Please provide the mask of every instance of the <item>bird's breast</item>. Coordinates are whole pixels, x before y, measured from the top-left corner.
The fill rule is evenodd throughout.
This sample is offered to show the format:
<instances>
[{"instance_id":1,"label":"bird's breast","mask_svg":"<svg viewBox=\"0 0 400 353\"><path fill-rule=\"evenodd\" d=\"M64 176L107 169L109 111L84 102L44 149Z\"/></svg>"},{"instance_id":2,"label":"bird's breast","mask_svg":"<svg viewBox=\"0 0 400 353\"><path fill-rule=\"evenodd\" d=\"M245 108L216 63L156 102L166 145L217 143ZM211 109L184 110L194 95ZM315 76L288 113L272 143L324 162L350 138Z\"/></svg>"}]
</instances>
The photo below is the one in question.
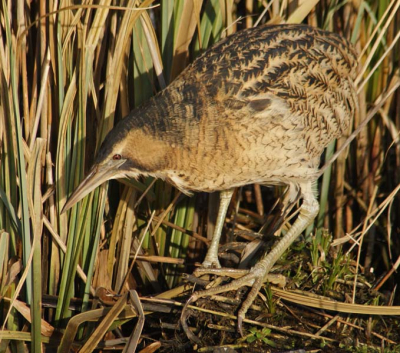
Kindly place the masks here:
<instances>
[{"instance_id":1,"label":"bird's breast","mask_svg":"<svg viewBox=\"0 0 400 353\"><path fill-rule=\"evenodd\" d=\"M210 123L193 128L188 137L189 141L173 148L170 156L172 168L164 170L164 177L183 192L194 191L201 191L210 192L228 189L253 183L270 184L279 184L310 177L315 171L319 162L311 158L306 149L306 141L301 124L296 119L292 120L277 116L273 118L245 115L239 115L225 120L223 124L214 124Z\"/></svg>"}]
</instances>

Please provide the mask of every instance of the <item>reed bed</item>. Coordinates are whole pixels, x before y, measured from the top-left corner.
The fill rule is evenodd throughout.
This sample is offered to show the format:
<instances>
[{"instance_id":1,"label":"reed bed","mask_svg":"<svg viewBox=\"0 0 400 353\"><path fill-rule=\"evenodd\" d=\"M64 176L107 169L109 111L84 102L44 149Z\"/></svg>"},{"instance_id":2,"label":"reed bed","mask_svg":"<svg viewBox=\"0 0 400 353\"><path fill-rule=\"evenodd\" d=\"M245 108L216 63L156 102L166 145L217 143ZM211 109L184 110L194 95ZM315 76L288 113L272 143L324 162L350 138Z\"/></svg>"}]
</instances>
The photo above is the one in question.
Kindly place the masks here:
<instances>
[{"instance_id":1,"label":"reed bed","mask_svg":"<svg viewBox=\"0 0 400 353\"><path fill-rule=\"evenodd\" d=\"M205 254L206 245L213 229L218 195L199 194L188 198L163 181L147 179L116 181L98 189L66 213L60 213L68 197L83 178L107 132L130 111L164 88L197 56L222 38L242 29L265 23L305 23L342 34L353 43L359 54L359 72L357 80L360 107L352 131L368 120L348 145L345 137L327 148L322 165L337 151L342 151L334 163L327 165L318 186L321 211L315 223L306 231L302 251L289 252L283 261L291 267L283 272L292 278L297 287L312 292L317 284L325 296L341 290L348 304L360 303L360 296L370 294L363 303L390 306L400 305L400 297L395 288L400 278L396 271L400 261L399 218L400 158L400 89L399 0L311 0L305 1L201 0L87 1L3 0L0 4L0 290L0 352L82 351L105 350L111 347L132 352L136 346L147 351L189 351L197 348L183 337L177 325L182 301L171 300L186 290L181 286L183 273L190 273ZM228 316L221 327L208 326L204 347L229 345L238 351L265 351L302 345L328 351L397 351L400 343L398 318L391 321L374 316L359 316L355 306L353 315L339 315L300 309L310 333L304 337L268 317L246 325L247 336L241 339L235 332L235 320ZM283 192L254 185L237 191L227 220L226 241L249 241L270 218L271 202ZM278 293L267 286L264 294L271 313L282 308ZM361 336L347 343L342 337L344 330ZM142 333L140 313L153 311L153 319L145 318ZM170 323L160 308L169 307ZM327 332L335 321L336 332ZM309 267L307 277L302 271L302 266ZM144 296L157 295L152 301ZM301 261L297 257L306 252Z\"/></svg>"}]
</instances>

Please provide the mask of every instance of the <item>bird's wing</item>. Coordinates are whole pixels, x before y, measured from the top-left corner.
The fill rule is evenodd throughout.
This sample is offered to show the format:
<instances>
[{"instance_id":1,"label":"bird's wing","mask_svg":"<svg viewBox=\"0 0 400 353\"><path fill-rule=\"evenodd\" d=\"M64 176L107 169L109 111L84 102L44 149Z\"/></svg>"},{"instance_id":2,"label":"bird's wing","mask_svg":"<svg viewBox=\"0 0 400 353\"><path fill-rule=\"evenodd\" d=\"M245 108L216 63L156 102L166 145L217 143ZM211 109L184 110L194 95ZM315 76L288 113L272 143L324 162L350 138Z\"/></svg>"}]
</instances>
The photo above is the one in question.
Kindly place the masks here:
<instances>
[{"instance_id":1,"label":"bird's wing","mask_svg":"<svg viewBox=\"0 0 400 353\"><path fill-rule=\"evenodd\" d=\"M286 111L285 118L299 119L298 124L311 131L310 148L317 156L329 141L347 131L357 108L357 100L352 79L355 79L357 62L355 52L349 43L339 35L304 25L280 25L278 26L264 26L243 31L229 37L204 53L180 76L186 92L198 92L203 90L208 104L216 102L223 105L230 111L249 109L256 115L264 112L265 116L274 117L276 109Z\"/></svg>"}]
</instances>

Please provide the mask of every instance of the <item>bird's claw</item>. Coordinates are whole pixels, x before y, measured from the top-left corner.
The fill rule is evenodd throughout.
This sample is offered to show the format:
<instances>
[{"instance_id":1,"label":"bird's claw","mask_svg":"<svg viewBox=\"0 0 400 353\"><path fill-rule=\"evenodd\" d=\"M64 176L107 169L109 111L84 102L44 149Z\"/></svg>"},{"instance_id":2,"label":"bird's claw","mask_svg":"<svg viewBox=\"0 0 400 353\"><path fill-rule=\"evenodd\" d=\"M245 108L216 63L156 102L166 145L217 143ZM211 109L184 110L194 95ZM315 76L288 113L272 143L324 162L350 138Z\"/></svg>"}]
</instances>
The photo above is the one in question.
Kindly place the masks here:
<instances>
[{"instance_id":1,"label":"bird's claw","mask_svg":"<svg viewBox=\"0 0 400 353\"><path fill-rule=\"evenodd\" d=\"M244 337L242 326L242 323L245 318L246 317L242 317L238 315L237 326L238 331L241 337Z\"/></svg>"},{"instance_id":2,"label":"bird's claw","mask_svg":"<svg viewBox=\"0 0 400 353\"><path fill-rule=\"evenodd\" d=\"M185 305L182 311L181 318L181 322L182 328L190 340L199 344L199 340L188 327L187 320L190 315L188 311L188 306L196 302L200 297L210 296L238 289L244 286L251 286L251 289L247 297L243 302L238 314L237 328L241 336L243 337L243 322L245 319L246 313L255 299L262 285L264 276L260 276L258 271L255 268L240 278L234 280L226 285L215 287L200 291L194 292Z\"/></svg>"},{"instance_id":3,"label":"bird's claw","mask_svg":"<svg viewBox=\"0 0 400 353\"><path fill-rule=\"evenodd\" d=\"M190 329L188 325L187 320L190 315L190 311L188 307L191 303L196 301L198 299L194 293L189 299L186 303L182 310L180 321L183 330L189 339L191 341L196 343L197 344L201 344L201 342L198 338Z\"/></svg>"}]
</instances>

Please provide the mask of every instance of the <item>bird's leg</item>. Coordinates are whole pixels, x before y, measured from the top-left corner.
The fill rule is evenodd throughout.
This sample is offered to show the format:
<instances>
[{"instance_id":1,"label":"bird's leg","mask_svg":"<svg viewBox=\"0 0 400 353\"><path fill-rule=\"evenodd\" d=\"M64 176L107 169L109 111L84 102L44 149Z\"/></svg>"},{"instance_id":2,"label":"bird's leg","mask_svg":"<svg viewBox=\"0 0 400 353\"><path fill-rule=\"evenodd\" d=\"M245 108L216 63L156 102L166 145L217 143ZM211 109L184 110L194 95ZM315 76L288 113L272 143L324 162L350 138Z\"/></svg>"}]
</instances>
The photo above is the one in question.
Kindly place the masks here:
<instances>
[{"instance_id":1,"label":"bird's leg","mask_svg":"<svg viewBox=\"0 0 400 353\"><path fill-rule=\"evenodd\" d=\"M231 200L233 193L233 189L230 190L222 191L220 193L220 201L217 219L215 228L213 236L209 247L204 262L203 260L202 266L206 268L221 268L218 258L218 250L221 234L229 204Z\"/></svg>"},{"instance_id":2,"label":"bird's leg","mask_svg":"<svg viewBox=\"0 0 400 353\"><path fill-rule=\"evenodd\" d=\"M210 296L238 289L243 286L250 286L252 287L241 307L238 313L238 327L239 331L243 336L242 329L242 322L248 309L256 297L263 283L266 279L269 272L275 263L282 255L286 250L301 233L312 221L318 213L319 209L319 204L314 195L312 189L312 182L299 185L301 189L301 194L303 198L303 202L300 208L299 216L285 236L244 276L233 281L228 284L219 287L215 287L193 293L193 294L186 304L186 306L205 296ZM182 313L181 321L185 321L187 315ZM193 338L192 332L186 332L189 337ZM182 323L182 326L186 331L187 325ZM213 270L214 273L219 270Z\"/></svg>"}]
</instances>

